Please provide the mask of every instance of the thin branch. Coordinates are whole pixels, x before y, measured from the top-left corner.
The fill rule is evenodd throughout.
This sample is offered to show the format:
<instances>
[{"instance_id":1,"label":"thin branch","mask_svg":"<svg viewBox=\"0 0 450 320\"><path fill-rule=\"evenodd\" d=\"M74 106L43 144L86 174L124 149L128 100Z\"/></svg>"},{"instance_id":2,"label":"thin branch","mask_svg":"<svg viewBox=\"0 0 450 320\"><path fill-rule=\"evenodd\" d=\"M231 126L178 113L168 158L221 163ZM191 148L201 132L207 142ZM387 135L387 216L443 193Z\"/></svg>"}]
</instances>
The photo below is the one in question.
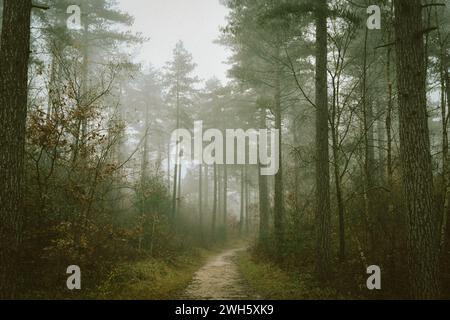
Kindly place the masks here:
<instances>
[{"instance_id":1,"label":"thin branch","mask_svg":"<svg viewBox=\"0 0 450 320\"><path fill-rule=\"evenodd\" d=\"M376 47L374 48L375 50L378 49L392 46L396 44L396 42L392 42L390 43L384 44Z\"/></svg>"},{"instance_id":2,"label":"thin branch","mask_svg":"<svg viewBox=\"0 0 450 320\"><path fill-rule=\"evenodd\" d=\"M50 8L50 7L46 5L33 3L32 5L32 9L33 8L44 10L49 10Z\"/></svg>"}]
</instances>

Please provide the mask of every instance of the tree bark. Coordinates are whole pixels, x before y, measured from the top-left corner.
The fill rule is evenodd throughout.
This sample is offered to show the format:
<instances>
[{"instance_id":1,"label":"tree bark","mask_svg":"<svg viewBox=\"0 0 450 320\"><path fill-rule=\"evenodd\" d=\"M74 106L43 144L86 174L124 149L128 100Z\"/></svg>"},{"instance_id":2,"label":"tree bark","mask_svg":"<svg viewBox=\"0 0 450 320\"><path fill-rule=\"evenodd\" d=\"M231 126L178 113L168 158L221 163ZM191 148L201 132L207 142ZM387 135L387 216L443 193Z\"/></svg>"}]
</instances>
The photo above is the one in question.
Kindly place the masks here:
<instances>
[{"instance_id":1,"label":"tree bark","mask_svg":"<svg viewBox=\"0 0 450 320\"><path fill-rule=\"evenodd\" d=\"M263 249L267 248L268 239L269 235L269 229L268 192L268 187L267 176L261 174L261 165L260 162L258 166L259 188L259 213L260 217L259 236L259 244ZM260 127L264 129L266 126L266 110L262 108L260 114Z\"/></svg>"},{"instance_id":2,"label":"tree bark","mask_svg":"<svg viewBox=\"0 0 450 320\"><path fill-rule=\"evenodd\" d=\"M284 201L283 169L282 158L282 119L281 96L281 67L278 63L277 68L275 86L275 129L279 130L279 140L277 141L279 148L279 169L275 176L274 203L274 230L278 257L280 259L284 252L284 221L285 217ZM277 52L277 56L279 56L279 52Z\"/></svg>"},{"instance_id":3,"label":"tree bark","mask_svg":"<svg viewBox=\"0 0 450 320\"><path fill-rule=\"evenodd\" d=\"M425 54L423 36L422 6L420 0L395 0L394 4L395 8L395 17L394 22L396 38L396 52L397 76L399 95L400 152L404 189L408 211L408 261L411 297L415 299L430 299L439 297L439 282L438 243L437 230L433 213L433 181L428 122L426 92Z\"/></svg>"},{"instance_id":4,"label":"tree bark","mask_svg":"<svg viewBox=\"0 0 450 320\"><path fill-rule=\"evenodd\" d=\"M213 192L213 202L212 221L212 225L211 236L214 241L215 239L216 222L217 216L217 195L218 191L217 174L217 165L218 164L214 163L213 168L214 174L213 172L214 179L213 177L214 180L213 185L214 183Z\"/></svg>"},{"instance_id":5,"label":"tree bark","mask_svg":"<svg viewBox=\"0 0 450 320\"><path fill-rule=\"evenodd\" d=\"M239 231L240 235L242 235L244 231L245 223L245 208L244 204L245 200L244 195L244 186L245 172L244 174L245 167L243 166L241 166L241 175L240 179L241 184L240 197L240 220Z\"/></svg>"},{"instance_id":6,"label":"tree bark","mask_svg":"<svg viewBox=\"0 0 450 320\"><path fill-rule=\"evenodd\" d=\"M170 170L171 172L171 167L170 152L171 154L170 147L170 139L169 142L167 144L167 187L168 192L170 192L171 186L171 177Z\"/></svg>"},{"instance_id":7,"label":"tree bark","mask_svg":"<svg viewBox=\"0 0 450 320\"><path fill-rule=\"evenodd\" d=\"M224 175L223 180L224 178L223 185L223 222L225 235L226 235L227 229L227 212L228 208L227 208L228 188L228 173L227 166L228 165L224 164Z\"/></svg>"},{"instance_id":8,"label":"tree bark","mask_svg":"<svg viewBox=\"0 0 450 320\"><path fill-rule=\"evenodd\" d=\"M247 235L249 234L250 230L250 225L249 206L249 198L248 179L248 169L245 165L244 170L244 191L245 209L244 207L245 215L245 230Z\"/></svg>"},{"instance_id":9,"label":"tree bark","mask_svg":"<svg viewBox=\"0 0 450 320\"><path fill-rule=\"evenodd\" d=\"M149 157L149 144L148 133L150 125L150 119L149 108L150 107L146 106L145 116L145 120L144 135L145 133L143 144L143 149L141 167L141 185L144 186L145 181L148 177Z\"/></svg>"},{"instance_id":10,"label":"tree bark","mask_svg":"<svg viewBox=\"0 0 450 320\"><path fill-rule=\"evenodd\" d=\"M376 238L376 232L374 231L377 221L373 208L374 198L373 194L374 180L374 157L375 159L374 148L373 107L371 102L368 98L368 88L367 84L368 64L367 50L369 37L368 29L366 27L364 38L363 61L362 88L363 124L364 150L364 201L365 213L364 217L365 229L365 250L370 253L373 257L377 257L377 248L378 242ZM370 250L368 250L368 242L370 243ZM366 240L368 235L369 241Z\"/></svg>"},{"instance_id":11,"label":"tree bark","mask_svg":"<svg viewBox=\"0 0 450 320\"><path fill-rule=\"evenodd\" d=\"M325 279L329 275L330 261L330 183L329 156L328 125L328 107L327 54L327 0L317 0L316 3L316 99L316 198L317 204L316 220L317 228L316 269L319 279Z\"/></svg>"},{"instance_id":12,"label":"tree bark","mask_svg":"<svg viewBox=\"0 0 450 320\"><path fill-rule=\"evenodd\" d=\"M205 190L204 192L205 204L205 209L208 210L209 210L210 206L210 202L209 177L209 166L207 165L205 165L205 174L204 172L205 180L204 186Z\"/></svg>"},{"instance_id":13,"label":"tree bark","mask_svg":"<svg viewBox=\"0 0 450 320\"><path fill-rule=\"evenodd\" d=\"M182 169L182 164L180 161L180 163L178 166L178 178L177 197L177 204L176 214L178 217L181 213L181 191Z\"/></svg>"},{"instance_id":14,"label":"tree bark","mask_svg":"<svg viewBox=\"0 0 450 320\"><path fill-rule=\"evenodd\" d=\"M331 130L332 138L333 167L334 171L334 179L336 191L336 198L338 211L339 231L339 257L340 261L344 261L346 255L345 232L345 208L342 189L341 176L339 148L339 125L336 121L337 113L337 108L336 101L334 93L332 112Z\"/></svg>"},{"instance_id":15,"label":"tree bark","mask_svg":"<svg viewBox=\"0 0 450 320\"><path fill-rule=\"evenodd\" d=\"M4 0L0 55L0 164L0 295L0 299L14 298L19 276L21 229L24 212L23 202L24 192L24 173L25 139L27 113L28 77L28 65L30 53L30 30L31 0Z\"/></svg>"},{"instance_id":16,"label":"tree bark","mask_svg":"<svg viewBox=\"0 0 450 320\"><path fill-rule=\"evenodd\" d=\"M173 185L172 202L172 207L171 218L170 216L171 223L174 223L177 215L177 196L178 176L178 166L177 161L178 155L176 155L175 163L174 168L174 181Z\"/></svg>"},{"instance_id":17,"label":"tree bark","mask_svg":"<svg viewBox=\"0 0 450 320\"><path fill-rule=\"evenodd\" d=\"M203 164L200 163L199 168L199 218L200 238L203 243L204 238L203 235L203 171Z\"/></svg>"},{"instance_id":18,"label":"tree bark","mask_svg":"<svg viewBox=\"0 0 450 320\"><path fill-rule=\"evenodd\" d=\"M218 210L218 215L219 225L221 220L220 217L222 216L223 212L223 174L222 176L223 169L222 171L223 167L218 166L217 175L218 175L217 180L218 178L218 205L217 212Z\"/></svg>"}]
</instances>

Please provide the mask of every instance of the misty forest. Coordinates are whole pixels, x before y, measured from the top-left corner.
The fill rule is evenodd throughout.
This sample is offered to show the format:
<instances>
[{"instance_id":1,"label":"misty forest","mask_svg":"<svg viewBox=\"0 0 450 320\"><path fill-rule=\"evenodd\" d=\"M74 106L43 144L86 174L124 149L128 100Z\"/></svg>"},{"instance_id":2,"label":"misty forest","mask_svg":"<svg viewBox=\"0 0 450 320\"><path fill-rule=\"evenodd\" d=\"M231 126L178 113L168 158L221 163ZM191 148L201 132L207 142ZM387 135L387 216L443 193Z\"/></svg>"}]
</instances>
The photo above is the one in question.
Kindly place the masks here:
<instances>
[{"instance_id":1,"label":"misty forest","mask_svg":"<svg viewBox=\"0 0 450 320\"><path fill-rule=\"evenodd\" d=\"M443 0L221 0L219 5L227 9L226 23L217 31L216 44L229 51L227 81L200 78L195 70L201 62L188 50L183 38L174 44L164 66L136 62L135 56L148 37L131 29L135 17L119 8L117 0L0 0L0 299L422 299L450 299L450 162L449 139L450 103L450 2ZM227 130L279 132L269 146L279 145L279 164L273 175L262 174L266 163L250 161L250 140L225 139ZM194 128L201 120L204 134L210 128L215 135L204 136L201 146L215 161L178 161L186 152L181 146L192 142L172 139L177 128L195 137ZM230 150L244 153L244 161L225 162ZM371 269L379 275L382 283L370 288ZM67 27L76 23L79 12L80 28ZM166 30L148 30L162 35Z\"/></svg>"}]
</instances>

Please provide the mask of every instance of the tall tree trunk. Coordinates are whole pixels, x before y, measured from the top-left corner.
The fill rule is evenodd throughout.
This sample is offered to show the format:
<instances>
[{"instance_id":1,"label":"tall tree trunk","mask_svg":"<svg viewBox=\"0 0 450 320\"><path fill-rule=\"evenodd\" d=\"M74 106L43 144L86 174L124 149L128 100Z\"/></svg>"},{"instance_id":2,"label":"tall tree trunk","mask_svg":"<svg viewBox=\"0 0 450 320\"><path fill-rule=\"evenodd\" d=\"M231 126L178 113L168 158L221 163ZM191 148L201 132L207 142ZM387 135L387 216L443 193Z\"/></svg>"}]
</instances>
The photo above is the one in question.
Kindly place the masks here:
<instances>
[{"instance_id":1,"label":"tall tree trunk","mask_svg":"<svg viewBox=\"0 0 450 320\"><path fill-rule=\"evenodd\" d=\"M172 207L171 218L170 216L171 223L174 223L177 215L177 196L178 176L178 167L177 160L178 156L176 155L175 163L174 168L174 180L173 184L172 203ZM176 147L177 149L179 148L177 147Z\"/></svg>"},{"instance_id":2,"label":"tall tree trunk","mask_svg":"<svg viewBox=\"0 0 450 320\"><path fill-rule=\"evenodd\" d=\"M141 182L142 186L144 185L145 181L145 180L148 176L148 172L149 160L148 158L149 154L149 144L148 133L150 125L150 120L149 109L147 105L146 108L144 133L145 134L143 144L143 149L141 167Z\"/></svg>"},{"instance_id":3,"label":"tall tree trunk","mask_svg":"<svg viewBox=\"0 0 450 320\"><path fill-rule=\"evenodd\" d=\"M269 214L268 207L269 209L268 196L268 185L267 176L261 174L261 170L262 168L260 163L258 160L259 196L259 213L260 217L259 234L259 244L263 249L267 249L268 240L269 236ZM260 126L262 129L266 128L266 110L263 108L261 108L260 117Z\"/></svg>"},{"instance_id":4,"label":"tall tree trunk","mask_svg":"<svg viewBox=\"0 0 450 320\"><path fill-rule=\"evenodd\" d=\"M202 243L204 239L203 234L203 171L203 164L200 163L199 168L199 220L200 236Z\"/></svg>"},{"instance_id":5,"label":"tall tree trunk","mask_svg":"<svg viewBox=\"0 0 450 320\"><path fill-rule=\"evenodd\" d=\"M365 213L364 222L366 223L365 227L366 240L365 238L366 252L370 252L373 257L376 257L377 247L378 243L375 238L375 234L374 230L376 223L376 218L373 211L373 194L374 180L373 176L374 172L374 148L373 107L371 101L369 101L368 96L367 76L368 72L367 51L369 31L367 27L365 30L363 56L362 92L363 126L364 148L364 201ZM367 247L367 234L370 240L370 251Z\"/></svg>"},{"instance_id":6,"label":"tall tree trunk","mask_svg":"<svg viewBox=\"0 0 450 320\"><path fill-rule=\"evenodd\" d=\"M441 57L441 77L440 81L441 91L441 112L442 134L442 183L442 194L443 198L441 212L441 227L440 248L443 248L445 241L445 229L447 225L447 214L449 207L449 196L450 192L449 173L449 164L448 160L449 155L448 136L448 122L447 115L446 94L446 87L445 74L443 70L443 60Z\"/></svg>"},{"instance_id":7,"label":"tall tree trunk","mask_svg":"<svg viewBox=\"0 0 450 320\"><path fill-rule=\"evenodd\" d=\"M0 186L0 299L14 298L18 284L20 257L20 245L22 238L22 230L23 212L25 137L27 113L28 75L28 66L30 51L30 28L31 0L4 0L0 55Z\"/></svg>"},{"instance_id":8,"label":"tall tree trunk","mask_svg":"<svg viewBox=\"0 0 450 320\"><path fill-rule=\"evenodd\" d=\"M180 152L179 141L176 141L175 165L174 166L174 181L172 199L172 218L171 216L172 223L174 223L179 209L179 196L180 198L179 189L179 166ZM177 79L176 88L176 130L180 129L180 99L179 84ZM178 189L178 195L176 194Z\"/></svg>"},{"instance_id":9,"label":"tall tree trunk","mask_svg":"<svg viewBox=\"0 0 450 320\"><path fill-rule=\"evenodd\" d=\"M86 141L85 141L88 128L87 129L88 123L87 118L86 113L87 115L87 107L86 102L88 101L87 92L88 85L89 61L90 57L89 56L89 23L85 23L83 34L83 45L82 43L83 48L82 53L83 51L82 77L81 82L82 80L81 87L82 103L83 113L82 122L81 139L80 137L82 147L84 148ZM87 11L87 7L83 9Z\"/></svg>"},{"instance_id":10,"label":"tall tree trunk","mask_svg":"<svg viewBox=\"0 0 450 320\"><path fill-rule=\"evenodd\" d=\"M433 181L428 122L426 92L426 76L424 67L425 59L423 35L422 5L420 0L394 0L395 12L394 22L396 37L396 52L397 76L399 95L400 153L404 188L408 211L408 260L411 294L412 298L421 299L439 298L439 287L438 240L435 219L433 215Z\"/></svg>"},{"instance_id":11,"label":"tall tree trunk","mask_svg":"<svg viewBox=\"0 0 450 320\"><path fill-rule=\"evenodd\" d=\"M328 9L326 0L317 0L316 3L316 99L316 192L317 210L316 214L317 240L317 253L316 270L320 279L325 279L329 275L330 263L330 181L329 158L328 123L328 107L327 54L327 15Z\"/></svg>"},{"instance_id":12,"label":"tall tree trunk","mask_svg":"<svg viewBox=\"0 0 450 320\"><path fill-rule=\"evenodd\" d=\"M392 137L392 123L393 101L393 86L391 74L391 57L392 53L389 47L387 54L387 62L386 67L387 83L388 87L387 88L388 100L386 116L386 130L387 156L386 171L388 187L391 192L393 191L393 170L392 147L393 140ZM392 212L394 211L394 205L390 200L389 205L389 211Z\"/></svg>"},{"instance_id":13,"label":"tall tree trunk","mask_svg":"<svg viewBox=\"0 0 450 320\"><path fill-rule=\"evenodd\" d=\"M205 209L208 210L209 210L210 206L210 199L209 180L209 166L207 165L205 165L205 175L204 173L205 178L205 182L204 184L205 190L204 195L205 193Z\"/></svg>"},{"instance_id":14,"label":"tall tree trunk","mask_svg":"<svg viewBox=\"0 0 450 320\"><path fill-rule=\"evenodd\" d=\"M444 240L442 245L441 250L444 250L444 254L447 255L447 260L450 253L450 204L449 206L450 198L450 176L447 176L447 182L448 182L446 198L447 206L446 210L443 212L444 218L443 225L445 229L442 231ZM447 109L450 113L450 75L447 65L445 69L445 74L447 102ZM447 175L450 175L450 171L447 166ZM447 113L447 118L450 117ZM448 118L447 121L447 126L448 124Z\"/></svg>"},{"instance_id":15,"label":"tall tree trunk","mask_svg":"<svg viewBox=\"0 0 450 320\"><path fill-rule=\"evenodd\" d=\"M245 214L244 209L245 211L244 200L245 202L244 195L244 182L245 176L244 169L245 171L245 166L241 166L241 175L240 180L241 184L240 195L240 218L239 231L240 235L242 235L244 231L245 223Z\"/></svg>"},{"instance_id":16,"label":"tall tree trunk","mask_svg":"<svg viewBox=\"0 0 450 320\"><path fill-rule=\"evenodd\" d=\"M449 114L447 109L450 105L449 97L450 91L449 84L448 61L445 42L443 42L438 12L435 8L435 22L438 27L437 30L437 36L440 49L439 63L440 67L440 83L441 103L440 107L441 111L442 137L442 189L441 191L443 196L441 217L440 222L440 233L441 266L445 269L449 256L449 252L447 243L448 225L450 198L449 153L448 128ZM448 282L448 276L443 275L444 281L444 282Z\"/></svg>"},{"instance_id":17,"label":"tall tree trunk","mask_svg":"<svg viewBox=\"0 0 450 320\"><path fill-rule=\"evenodd\" d=\"M392 274L396 274L397 270L396 248L397 246L397 220L395 216L395 207L393 195L394 191L394 174L392 144L393 146L392 129L392 116L394 104L393 99L393 86L391 70L392 48L388 48L387 52L386 63L387 98L387 106L385 123L386 137L386 173L385 171L388 192L387 194L388 202L388 217L392 222L390 234L391 234L390 253L390 259L389 263ZM396 287L397 278L393 277L393 287ZM388 37L388 42L391 43L391 35L389 32ZM392 7L391 12L394 11Z\"/></svg>"},{"instance_id":18,"label":"tall tree trunk","mask_svg":"<svg viewBox=\"0 0 450 320\"><path fill-rule=\"evenodd\" d=\"M379 106L376 111L377 113L377 136L378 144L377 142L378 154L378 162L379 168L377 174L379 178L379 182L381 186L386 186L385 174L386 164L386 138L385 121L382 116L385 112L385 106L379 101L375 103Z\"/></svg>"},{"instance_id":19,"label":"tall tree trunk","mask_svg":"<svg viewBox=\"0 0 450 320\"><path fill-rule=\"evenodd\" d=\"M223 167L218 166L218 209L218 218L221 223L220 217L222 216L223 212L223 177L222 173L223 171Z\"/></svg>"},{"instance_id":20,"label":"tall tree trunk","mask_svg":"<svg viewBox=\"0 0 450 320\"><path fill-rule=\"evenodd\" d=\"M345 209L341 181L339 147L339 125L336 121L337 117L337 112L336 89L333 95L333 101L331 121L332 146L333 158L334 179L336 191L336 198L338 211L339 231L339 257L341 261L345 260L346 251L345 244Z\"/></svg>"},{"instance_id":21,"label":"tall tree trunk","mask_svg":"<svg viewBox=\"0 0 450 320\"><path fill-rule=\"evenodd\" d=\"M283 179L282 134L282 117L281 94L281 68L280 64L277 64L277 68L275 86L275 129L279 130L279 140L277 141L279 148L279 169L275 176L274 203L274 228L277 251L278 258L281 258L284 252L284 210L284 190ZM279 50L276 55L279 56Z\"/></svg>"},{"instance_id":22,"label":"tall tree trunk","mask_svg":"<svg viewBox=\"0 0 450 320\"><path fill-rule=\"evenodd\" d=\"M171 154L170 145L170 139L169 142L167 144L167 188L168 192L170 192L171 186L171 177L170 173L171 169L171 161L170 152Z\"/></svg>"},{"instance_id":23,"label":"tall tree trunk","mask_svg":"<svg viewBox=\"0 0 450 320\"><path fill-rule=\"evenodd\" d=\"M176 212L177 216L181 214L181 191L182 173L182 164L180 161L180 163L178 166L178 177L177 196L177 210Z\"/></svg>"},{"instance_id":24,"label":"tall tree trunk","mask_svg":"<svg viewBox=\"0 0 450 320\"><path fill-rule=\"evenodd\" d=\"M50 72L50 77L48 85L48 94L47 115L47 119L51 119L52 114L54 107L54 105L57 100L57 78L60 78L56 75L59 73L59 66L57 61L56 50L55 48L52 53Z\"/></svg>"},{"instance_id":25,"label":"tall tree trunk","mask_svg":"<svg viewBox=\"0 0 450 320\"><path fill-rule=\"evenodd\" d=\"M450 78L448 62L448 58L444 52L441 59L442 69L442 78L443 85L441 88L443 96L440 98L444 100L441 107L443 111L443 157L443 177L444 183L444 207L442 213L441 240L440 246L441 254L441 265L444 271L443 282L447 289L448 288L450 276L447 275L446 268L448 268L450 257L450 174L449 161L448 136L448 123L450 115L448 112L450 112ZM439 38L441 34L438 28ZM447 106L444 105L446 99ZM447 112L444 111L447 108Z\"/></svg>"},{"instance_id":26,"label":"tall tree trunk","mask_svg":"<svg viewBox=\"0 0 450 320\"><path fill-rule=\"evenodd\" d=\"M344 219L345 211L341 179L340 156L340 136L339 132L340 122L339 97L340 87L339 74L336 74L332 79L333 88L332 103L330 122L332 139L332 147L333 163L334 179L336 191L336 199L338 212L339 230L339 258L341 262L345 261L346 250L345 245L345 217ZM339 64L337 68L339 71Z\"/></svg>"},{"instance_id":27,"label":"tall tree trunk","mask_svg":"<svg viewBox=\"0 0 450 320\"><path fill-rule=\"evenodd\" d=\"M214 163L213 168L213 185L214 183L213 192L213 204L212 219L212 223L211 236L214 241L216 236L215 232L216 230L217 210L217 195L218 191L217 172L217 165L218 164Z\"/></svg>"},{"instance_id":28,"label":"tall tree trunk","mask_svg":"<svg viewBox=\"0 0 450 320\"><path fill-rule=\"evenodd\" d=\"M244 189L245 209L245 224L246 222L245 229L247 234L249 234L250 229L250 225L249 206L249 197L248 178L248 169L246 166L244 169Z\"/></svg>"},{"instance_id":29,"label":"tall tree trunk","mask_svg":"<svg viewBox=\"0 0 450 320\"><path fill-rule=\"evenodd\" d=\"M224 173L223 192L223 222L225 235L226 237L227 227L227 212L228 208L227 208L228 188L228 173L227 166L228 165L224 164Z\"/></svg>"}]
</instances>

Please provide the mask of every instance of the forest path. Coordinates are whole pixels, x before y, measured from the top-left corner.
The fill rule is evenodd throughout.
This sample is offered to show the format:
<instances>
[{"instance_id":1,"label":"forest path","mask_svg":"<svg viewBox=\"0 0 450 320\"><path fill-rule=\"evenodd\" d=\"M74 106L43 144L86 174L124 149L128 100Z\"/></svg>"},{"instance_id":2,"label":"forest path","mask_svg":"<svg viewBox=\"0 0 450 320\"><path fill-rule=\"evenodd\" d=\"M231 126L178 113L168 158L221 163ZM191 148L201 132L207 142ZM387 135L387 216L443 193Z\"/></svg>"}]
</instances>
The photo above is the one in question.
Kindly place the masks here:
<instances>
[{"instance_id":1,"label":"forest path","mask_svg":"<svg viewBox=\"0 0 450 320\"><path fill-rule=\"evenodd\" d=\"M240 247L227 250L213 257L200 269L195 274L192 281L181 296L181 299L194 300L246 300L255 299L258 297L252 294L250 289L240 273L236 260L238 256L239 252L247 250L247 247Z\"/></svg>"}]
</instances>

